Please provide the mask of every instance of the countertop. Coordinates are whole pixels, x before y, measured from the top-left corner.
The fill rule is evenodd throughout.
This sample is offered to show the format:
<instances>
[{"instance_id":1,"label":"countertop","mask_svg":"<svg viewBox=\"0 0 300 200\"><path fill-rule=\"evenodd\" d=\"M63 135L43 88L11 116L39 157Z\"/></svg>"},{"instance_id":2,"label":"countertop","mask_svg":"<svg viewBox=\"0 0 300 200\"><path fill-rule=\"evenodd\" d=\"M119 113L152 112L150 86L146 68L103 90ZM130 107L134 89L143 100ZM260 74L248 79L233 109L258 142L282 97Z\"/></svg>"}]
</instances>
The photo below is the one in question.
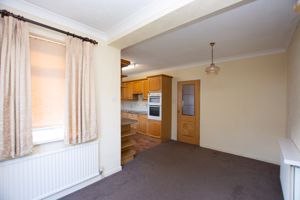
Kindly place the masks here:
<instances>
[{"instance_id":1,"label":"countertop","mask_svg":"<svg viewBox=\"0 0 300 200\"><path fill-rule=\"evenodd\" d=\"M134 120L126 118L121 118L121 123L122 127L124 125L129 125L134 124L138 122L137 120Z\"/></svg>"},{"instance_id":2,"label":"countertop","mask_svg":"<svg viewBox=\"0 0 300 200\"><path fill-rule=\"evenodd\" d=\"M121 112L131 113L134 114L138 114L147 115L147 111L140 111L126 110L121 110Z\"/></svg>"}]
</instances>

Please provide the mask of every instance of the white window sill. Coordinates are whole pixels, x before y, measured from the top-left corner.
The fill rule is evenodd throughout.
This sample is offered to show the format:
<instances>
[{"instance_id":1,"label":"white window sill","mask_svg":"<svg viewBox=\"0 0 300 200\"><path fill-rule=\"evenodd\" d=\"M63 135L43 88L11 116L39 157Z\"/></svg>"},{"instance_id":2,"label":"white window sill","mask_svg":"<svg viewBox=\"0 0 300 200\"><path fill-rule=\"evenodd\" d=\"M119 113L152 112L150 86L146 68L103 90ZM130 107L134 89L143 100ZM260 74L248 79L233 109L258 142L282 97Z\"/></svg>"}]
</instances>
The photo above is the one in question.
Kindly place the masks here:
<instances>
[{"instance_id":1,"label":"white window sill","mask_svg":"<svg viewBox=\"0 0 300 200\"><path fill-rule=\"evenodd\" d=\"M64 128L62 127L49 127L47 128L39 128L33 129L32 133L33 137L33 144L35 145L39 145L54 142L63 141L64 137Z\"/></svg>"}]
</instances>

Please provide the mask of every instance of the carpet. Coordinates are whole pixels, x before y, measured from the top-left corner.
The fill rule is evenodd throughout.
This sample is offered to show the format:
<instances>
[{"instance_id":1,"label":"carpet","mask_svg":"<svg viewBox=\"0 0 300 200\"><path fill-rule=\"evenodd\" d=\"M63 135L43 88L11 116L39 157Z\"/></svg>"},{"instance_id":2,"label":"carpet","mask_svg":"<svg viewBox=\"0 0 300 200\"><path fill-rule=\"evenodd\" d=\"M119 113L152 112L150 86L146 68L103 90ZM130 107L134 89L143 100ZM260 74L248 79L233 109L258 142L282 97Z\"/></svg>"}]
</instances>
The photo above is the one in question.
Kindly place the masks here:
<instances>
[{"instance_id":1,"label":"carpet","mask_svg":"<svg viewBox=\"0 0 300 200\"><path fill-rule=\"evenodd\" d=\"M160 144L139 154L134 160L126 165L121 172L115 174L67 196L61 199L68 200L153 200L237 200L283 200L279 177L279 166L255 160L229 154L178 142L172 141Z\"/></svg>"}]
</instances>

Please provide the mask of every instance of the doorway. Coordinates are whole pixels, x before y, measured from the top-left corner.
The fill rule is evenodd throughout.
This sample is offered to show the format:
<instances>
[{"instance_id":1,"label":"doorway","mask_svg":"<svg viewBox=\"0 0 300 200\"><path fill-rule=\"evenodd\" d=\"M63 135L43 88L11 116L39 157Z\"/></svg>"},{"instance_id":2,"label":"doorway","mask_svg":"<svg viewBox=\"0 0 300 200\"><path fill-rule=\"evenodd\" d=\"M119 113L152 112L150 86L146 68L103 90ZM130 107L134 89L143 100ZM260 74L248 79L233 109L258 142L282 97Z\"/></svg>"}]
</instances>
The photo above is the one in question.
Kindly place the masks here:
<instances>
[{"instance_id":1,"label":"doorway","mask_svg":"<svg viewBox=\"0 0 300 200\"><path fill-rule=\"evenodd\" d=\"M193 80L189 81L182 81L178 82L177 95L178 93L177 102L177 140L181 142L199 145L200 141L200 84L200 80Z\"/></svg>"}]
</instances>

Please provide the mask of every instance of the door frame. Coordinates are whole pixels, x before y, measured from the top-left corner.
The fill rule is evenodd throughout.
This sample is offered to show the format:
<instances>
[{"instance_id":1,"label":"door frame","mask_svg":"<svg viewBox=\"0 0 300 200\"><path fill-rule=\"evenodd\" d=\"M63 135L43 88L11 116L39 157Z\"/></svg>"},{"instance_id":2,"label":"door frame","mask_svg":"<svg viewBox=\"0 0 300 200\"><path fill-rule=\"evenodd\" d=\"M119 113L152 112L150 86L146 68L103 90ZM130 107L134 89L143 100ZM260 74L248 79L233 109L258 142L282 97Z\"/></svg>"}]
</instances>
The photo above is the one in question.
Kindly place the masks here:
<instances>
[{"instance_id":1,"label":"door frame","mask_svg":"<svg viewBox=\"0 0 300 200\"><path fill-rule=\"evenodd\" d=\"M195 142L191 143L192 144L200 145L200 108L201 102L200 104L201 92L201 80L199 79L195 79L197 80L192 80L178 81L177 84L177 125L177 141L183 142L184 141L180 141L179 135L180 129L180 119L179 115L181 111L181 107L179 105L179 98L183 97L182 96L182 91L180 90L180 86L183 84L195 83L195 116L196 126L195 124L196 137Z\"/></svg>"}]
</instances>

